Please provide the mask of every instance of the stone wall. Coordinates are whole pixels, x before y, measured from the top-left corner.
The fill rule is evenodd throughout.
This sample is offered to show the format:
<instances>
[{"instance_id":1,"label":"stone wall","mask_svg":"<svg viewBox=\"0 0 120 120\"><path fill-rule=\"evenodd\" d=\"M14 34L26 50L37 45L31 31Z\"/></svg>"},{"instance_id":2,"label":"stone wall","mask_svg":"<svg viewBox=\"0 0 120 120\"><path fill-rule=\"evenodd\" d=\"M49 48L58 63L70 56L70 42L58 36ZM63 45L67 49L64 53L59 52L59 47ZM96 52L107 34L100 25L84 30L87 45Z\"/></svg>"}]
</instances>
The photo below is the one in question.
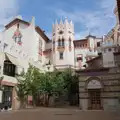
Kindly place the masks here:
<instances>
[{"instance_id":1,"label":"stone wall","mask_svg":"<svg viewBox=\"0 0 120 120\"><path fill-rule=\"evenodd\" d=\"M107 71L100 72L102 71L94 73L92 72L88 72L90 73L85 72L79 73L79 95L80 109L85 110L87 110L89 107L89 99L90 99L88 95L88 89L87 91L86 86L87 84L89 79L92 78L96 78L100 79L101 83L102 83L103 87L101 90L101 98L102 106L104 110L116 110L120 108L120 73L110 73Z\"/></svg>"}]
</instances>

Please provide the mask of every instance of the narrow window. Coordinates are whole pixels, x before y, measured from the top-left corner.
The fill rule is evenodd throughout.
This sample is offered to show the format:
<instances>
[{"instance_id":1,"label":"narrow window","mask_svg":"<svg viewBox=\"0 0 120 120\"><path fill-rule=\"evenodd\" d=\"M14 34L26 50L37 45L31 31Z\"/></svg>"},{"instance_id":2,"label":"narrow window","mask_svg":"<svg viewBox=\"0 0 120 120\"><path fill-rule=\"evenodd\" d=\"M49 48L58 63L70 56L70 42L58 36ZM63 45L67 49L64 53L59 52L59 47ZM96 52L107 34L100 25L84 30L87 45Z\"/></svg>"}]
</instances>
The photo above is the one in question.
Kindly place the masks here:
<instances>
[{"instance_id":1,"label":"narrow window","mask_svg":"<svg viewBox=\"0 0 120 120\"><path fill-rule=\"evenodd\" d=\"M63 52L60 52L59 55L59 59L62 60L63 60Z\"/></svg>"},{"instance_id":2,"label":"narrow window","mask_svg":"<svg viewBox=\"0 0 120 120\"><path fill-rule=\"evenodd\" d=\"M53 41L53 46L55 46L55 41Z\"/></svg>"},{"instance_id":3,"label":"narrow window","mask_svg":"<svg viewBox=\"0 0 120 120\"><path fill-rule=\"evenodd\" d=\"M71 38L69 38L69 47L71 47Z\"/></svg>"},{"instance_id":4,"label":"narrow window","mask_svg":"<svg viewBox=\"0 0 120 120\"><path fill-rule=\"evenodd\" d=\"M62 46L64 46L64 38L62 38Z\"/></svg>"},{"instance_id":5,"label":"narrow window","mask_svg":"<svg viewBox=\"0 0 120 120\"><path fill-rule=\"evenodd\" d=\"M17 28L19 29L19 24L17 24Z\"/></svg>"},{"instance_id":6,"label":"narrow window","mask_svg":"<svg viewBox=\"0 0 120 120\"><path fill-rule=\"evenodd\" d=\"M5 61L4 62L4 67L3 71L4 75L13 76L14 77L15 76L15 72L16 66L9 61L7 60Z\"/></svg>"},{"instance_id":7,"label":"narrow window","mask_svg":"<svg viewBox=\"0 0 120 120\"><path fill-rule=\"evenodd\" d=\"M58 43L59 48L61 45L61 40L59 38Z\"/></svg>"},{"instance_id":8,"label":"narrow window","mask_svg":"<svg viewBox=\"0 0 120 120\"><path fill-rule=\"evenodd\" d=\"M100 42L97 42L97 47L100 47Z\"/></svg>"}]
</instances>

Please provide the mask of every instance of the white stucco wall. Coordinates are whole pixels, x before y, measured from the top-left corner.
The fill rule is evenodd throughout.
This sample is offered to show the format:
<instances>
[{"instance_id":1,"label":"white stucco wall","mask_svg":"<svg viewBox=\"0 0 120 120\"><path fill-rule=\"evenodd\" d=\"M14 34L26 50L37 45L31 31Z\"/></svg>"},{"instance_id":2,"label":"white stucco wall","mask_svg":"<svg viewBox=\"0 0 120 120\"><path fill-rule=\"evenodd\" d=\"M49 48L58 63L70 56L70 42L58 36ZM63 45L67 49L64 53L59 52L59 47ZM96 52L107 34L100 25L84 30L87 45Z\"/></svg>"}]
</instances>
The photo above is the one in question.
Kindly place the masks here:
<instances>
[{"instance_id":1,"label":"white stucco wall","mask_svg":"<svg viewBox=\"0 0 120 120\"><path fill-rule=\"evenodd\" d=\"M1 66L0 72L0 76L4 76L3 82L7 82L15 84L17 83L17 79L15 77L11 77L6 75L3 75L3 69L5 57L4 56L6 53L13 57L13 59L15 59L19 65L16 66L16 73L19 74L24 70L26 73L29 66L29 63L35 66L41 70L43 72L48 70L47 66L44 66L47 60L45 59L52 59L51 54L46 58L46 56L42 54L40 57L39 52L39 48L40 46L43 53L46 49L50 49L52 47L51 44L52 43L47 43L40 34L36 31L35 26L35 20L33 17L32 20L30 23L30 25L25 24L21 22L19 22L19 30L22 35L21 42L22 40L22 45L19 45L14 41L13 36L17 29L18 29L17 24L16 24L12 26L7 29L6 29L2 32L0 32L0 68ZM53 71L53 65L50 65L49 71ZM8 45L4 48L4 44ZM41 46L40 45L41 42Z\"/></svg>"},{"instance_id":2,"label":"white stucco wall","mask_svg":"<svg viewBox=\"0 0 120 120\"><path fill-rule=\"evenodd\" d=\"M114 53L114 48L104 48L103 55L103 66L106 67L115 67ZM111 49L111 51L108 50Z\"/></svg>"},{"instance_id":3,"label":"white stucco wall","mask_svg":"<svg viewBox=\"0 0 120 120\"><path fill-rule=\"evenodd\" d=\"M21 42L22 40L22 45L19 45L14 41L13 36L17 29L17 24L14 25L7 29L6 29L1 33L0 34L1 35L0 40L3 44L2 45L3 47L5 42L7 45L3 51L4 52L8 53L13 56L16 57L22 67L26 69L25 70L29 67L28 64L31 63L35 62L36 64L36 62L41 65L37 65L40 66L44 64L46 60L46 57L44 55L40 56L39 53L39 45L40 41L42 43L41 46L42 44L41 48L43 52L44 51L46 50L46 44L47 44L46 42L39 33L36 32L35 27L35 19L33 18L30 24L31 25L29 25L19 22L19 31L20 31L22 35ZM50 43L49 47L50 49L50 45L51 45ZM42 70L42 67L41 68Z\"/></svg>"},{"instance_id":4,"label":"white stucco wall","mask_svg":"<svg viewBox=\"0 0 120 120\"><path fill-rule=\"evenodd\" d=\"M86 65L86 57L92 57L93 58L98 56L98 53L96 49L98 39L100 41L101 41L100 37L99 39L94 37L90 37L89 39L88 37L88 47L84 48L75 48L75 64L76 68L79 68L84 69L84 67L82 66ZM79 55L83 56L82 57L81 65L82 67L79 66L79 62L76 61L78 60L76 60Z\"/></svg>"},{"instance_id":5,"label":"white stucco wall","mask_svg":"<svg viewBox=\"0 0 120 120\"><path fill-rule=\"evenodd\" d=\"M74 25L72 23L68 23L68 22L66 19L64 23L62 22L61 21L59 25L57 22L54 26L53 24L53 34L55 34L52 39L54 42L55 40L55 51L53 53L53 64L56 66L62 66L60 67L65 66L67 67L67 65L74 66L74 47L73 43L74 37ZM64 38L64 46L65 46L64 50L58 50L58 41L59 37L60 39ZM63 52L63 58L61 61L59 58L59 53L62 52ZM69 49L69 37L71 40L71 52ZM63 34L59 34L60 31L63 31Z\"/></svg>"}]
</instances>

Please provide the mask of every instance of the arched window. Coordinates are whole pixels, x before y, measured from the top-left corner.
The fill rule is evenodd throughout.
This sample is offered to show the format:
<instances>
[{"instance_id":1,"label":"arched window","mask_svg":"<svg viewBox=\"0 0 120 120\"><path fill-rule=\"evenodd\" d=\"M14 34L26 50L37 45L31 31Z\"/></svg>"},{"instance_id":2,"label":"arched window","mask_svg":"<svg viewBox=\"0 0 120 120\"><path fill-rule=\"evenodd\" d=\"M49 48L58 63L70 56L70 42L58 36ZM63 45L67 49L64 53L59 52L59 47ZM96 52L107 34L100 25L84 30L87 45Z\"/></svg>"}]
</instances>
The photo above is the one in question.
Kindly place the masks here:
<instances>
[{"instance_id":1,"label":"arched window","mask_svg":"<svg viewBox=\"0 0 120 120\"><path fill-rule=\"evenodd\" d=\"M71 47L71 38L69 38L69 47Z\"/></svg>"},{"instance_id":2,"label":"arched window","mask_svg":"<svg viewBox=\"0 0 120 120\"><path fill-rule=\"evenodd\" d=\"M18 22L17 27L19 30L19 24Z\"/></svg>"},{"instance_id":3,"label":"arched window","mask_svg":"<svg viewBox=\"0 0 120 120\"><path fill-rule=\"evenodd\" d=\"M63 52L60 52L59 55L59 59L62 60L63 60Z\"/></svg>"},{"instance_id":4,"label":"arched window","mask_svg":"<svg viewBox=\"0 0 120 120\"><path fill-rule=\"evenodd\" d=\"M62 38L62 46L66 45L64 43L64 38Z\"/></svg>"},{"instance_id":5,"label":"arched window","mask_svg":"<svg viewBox=\"0 0 120 120\"><path fill-rule=\"evenodd\" d=\"M53 47L55 45L55 41L53 41Z\"/></svg>"},{"instance_id":6,"label":"arched window","mask_svg":"<svg viewBox=\"0 0 120 120\"><path fill-rule=\"evenodd\" d=\"M59 37L58 42L58 46L61 46L61 41Z\"/></svg>"},{"instance_id":7,"label":"arched window","mask_svg":"<svg viewBox=\"0 0 120 120\"><path fill-rule=\"evenodd\" d=\"M15 72L16 66L14 64L13 65L11 61L7 60L5 60L4 63L4 67L3 71L4 75L6 75L14 77L15 76Z\"/></svg>"}]
</instances>

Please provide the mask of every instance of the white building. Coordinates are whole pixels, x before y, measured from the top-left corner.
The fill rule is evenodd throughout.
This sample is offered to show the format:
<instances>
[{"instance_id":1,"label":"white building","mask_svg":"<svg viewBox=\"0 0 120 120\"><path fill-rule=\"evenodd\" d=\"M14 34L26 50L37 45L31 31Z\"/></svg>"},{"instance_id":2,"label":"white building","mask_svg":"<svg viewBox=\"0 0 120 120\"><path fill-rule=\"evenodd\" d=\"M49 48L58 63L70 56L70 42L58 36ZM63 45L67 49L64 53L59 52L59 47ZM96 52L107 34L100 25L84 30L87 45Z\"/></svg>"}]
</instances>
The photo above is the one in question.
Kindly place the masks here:
<instances>
[{"instance_id":1,"label":"white building","mask_svg":"<svg viewBox=\"0 0 120 120\"><path fill-rule=\"evenodd\" d=\"M86 61L90 60L98 56L98 54L97 50L98 44L101 40L102 42L102 38L96 38L95 36L89 35L85 38L86 39L78 40L74 41L75 53L75 65L76 69L85 69L86 65L87 67Z\"/></svg>"},{"instance_id":2,"label":"white building","mask_svg":"<svg viewBox=\"0 0 120 120\"><path fill-rule=\"evenodd\" d=\"M15 91L15 87L14 87L17 83L16 77L15 79L16 74L20 74L23 70L24 71L26 72L29 66L29 63L37 67L38 68L40 68L40 70L45 71L48 69L46 65L49 61L48 55L43 53L47 53L45 52L47 51L46 46L49 50L50 41L48 38L40 28L41 27L35 26L35 18L33 17L30 23L23 20L19 17L20 18L16 18L6 25L4 31L0 33L0 76L3 76L4 78L1 83L4 87L4 89L11 89L11 93L9 94L7 94L6 99L9 100L10 98L10 102L12 103L12 106L8 106L13 108L13 109L18 107L17 102L18 104ZM52 68L54 67L49 67L49 71L53 71Z\"/></svg>"},{"instance_id":3,"label":"white building","mask_svg":"<svg viewBox=\"0 0 120 120\"><path fill-rule=\"evenodd\" d=\"M96 50L97 46L97 42L101 40L101 37L100 39L90 35L88 36L83 40L75 40L74 35L74 24L66 19L65 20L64 22L60 20L60 23L56 22L53 26L52 36L52 40L49 39L41 29L40 27L35 25L35 18L33 17L31 21L32 22L27 22L22 19L23 18L19 16L14 19L9 23L6 25L4 30L0 34L0 76L4 76L2 83L5 89L6 89L10 88L13 92L6 98L10 98L12 105L11 107L14 109L18 108L17 102L17 99L14 86L18 83L17 82L16 77L15 79L16 74L19 74L24 71L26 72L29 66L29 64L31 64L35 66L44 72L47 71L54 71L54 69L62 69L70 67L73 69L81 69L85 68L86 61L91 59L97 56L97 52Z\"/></svg>"},{"instance_id":4,"label":"white building","mask_svg":"<svg viewBox=\"0 0 120 120\"><path fill-rule=\"evenodd\" d=\"M52 48L53 64L57 69L61 69L65 68L70 67L74 69L84 69L86 64L86 61L93 58L97 56L97 43L103 40L101 39L103 38L98 38L94 36L90 35L88 36L84 39L79 40L75 40L74 25L71 20L69 23L67 19L66 18L64 22L61 20L59 24L56 20L56 22L53 26L52 37Z\"/></svg>"},{"instance_id":5,"label":"white building","mask_svg":"<svg viewBox=\"0 0 120 120\"><path fill-rule=\"evenodd\" d=\"M107 35L105 35L105 37L104 42L108 44L119 45L120 45L120 27L119 20L117 6L114 10L114 14L116 15L116 23L113 29L111 31L110 29L110 33L109 31Z\"/></svg>"}]
</instances>

